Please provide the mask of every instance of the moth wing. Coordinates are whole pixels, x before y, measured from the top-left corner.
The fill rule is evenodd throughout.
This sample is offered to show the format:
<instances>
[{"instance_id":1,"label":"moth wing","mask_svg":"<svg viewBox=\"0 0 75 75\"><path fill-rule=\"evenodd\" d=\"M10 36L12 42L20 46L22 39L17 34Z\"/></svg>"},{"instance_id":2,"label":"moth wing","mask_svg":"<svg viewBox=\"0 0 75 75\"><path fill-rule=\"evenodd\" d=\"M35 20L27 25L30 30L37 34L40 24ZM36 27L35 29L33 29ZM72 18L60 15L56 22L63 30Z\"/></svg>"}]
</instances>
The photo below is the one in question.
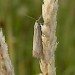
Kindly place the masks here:
<instances>
[{"instance_id":1,"label":"moth wing","mask_svg":"<svg viewBox=\"0 0 75 75\"><path fill-rule=\"evenodd\" d=\"M35 21L34 30L33 43L33 56L37 58L41 58L43 54L43 47L42 42L42 38L41 25L36 22Z\"/></svg>"}]
</instances>

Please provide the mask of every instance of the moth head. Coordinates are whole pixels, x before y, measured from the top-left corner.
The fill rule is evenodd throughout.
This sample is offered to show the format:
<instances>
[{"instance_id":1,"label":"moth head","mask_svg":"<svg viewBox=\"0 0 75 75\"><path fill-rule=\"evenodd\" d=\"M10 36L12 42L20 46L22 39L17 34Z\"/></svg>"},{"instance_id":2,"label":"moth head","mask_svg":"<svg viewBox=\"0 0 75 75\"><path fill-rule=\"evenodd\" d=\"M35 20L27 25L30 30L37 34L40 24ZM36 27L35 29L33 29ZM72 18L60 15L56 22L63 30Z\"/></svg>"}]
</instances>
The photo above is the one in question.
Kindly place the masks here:
<instances>
[{"instance_id":1,"label":"moth head","mask_svg":"<svg viewBox=\"0 0 75 75\"><path fill-rule=\"evenodd\" d=\"M36 29L37 29L41 28L41 24L36 20L34 27Z\"/></svg>"}]
</instances>

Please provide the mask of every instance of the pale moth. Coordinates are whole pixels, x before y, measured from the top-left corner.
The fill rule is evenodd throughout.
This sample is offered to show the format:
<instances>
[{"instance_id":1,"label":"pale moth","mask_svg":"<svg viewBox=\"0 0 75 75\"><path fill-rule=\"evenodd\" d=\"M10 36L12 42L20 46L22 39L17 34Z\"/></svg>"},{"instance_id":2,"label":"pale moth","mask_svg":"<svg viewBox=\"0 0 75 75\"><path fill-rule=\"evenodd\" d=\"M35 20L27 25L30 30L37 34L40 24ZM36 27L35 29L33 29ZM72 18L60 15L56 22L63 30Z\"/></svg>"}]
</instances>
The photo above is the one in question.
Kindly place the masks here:
<instances>
[{"instance_id":1,"label":"pale moth","mask_svg":"<svg viewBox=\"0 0 75 75\"><path fill-rule=\"evenodd\" d=\"M43 51L42 38L42 34L41 27L41 23L39 23L39 20L36 20L34 27L34 31L33 42L33 56L37 58L43 58Z\"/></svg>"}]
</instances>

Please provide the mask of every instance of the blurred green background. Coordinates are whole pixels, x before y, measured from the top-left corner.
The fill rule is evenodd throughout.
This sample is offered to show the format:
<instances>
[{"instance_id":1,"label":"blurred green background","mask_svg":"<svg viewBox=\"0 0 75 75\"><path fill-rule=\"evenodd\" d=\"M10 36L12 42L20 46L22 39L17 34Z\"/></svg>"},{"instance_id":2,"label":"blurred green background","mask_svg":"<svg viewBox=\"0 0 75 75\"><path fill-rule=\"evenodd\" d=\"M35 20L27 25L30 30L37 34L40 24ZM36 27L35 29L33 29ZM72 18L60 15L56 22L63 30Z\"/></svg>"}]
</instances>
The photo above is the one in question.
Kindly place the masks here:
<instances>
[{"instance_id":1,"label":"blurred green background","mask_svg":"<svg viewBox=\"0 0 75 75\"><path fill-rule=\"evenodd\" d=\"M38 60L32 57L32 51L33 35L33 27L35 22L41 14L42 8L41 10L43 0L0 0L0 27L4 28L3 29L3 31L6 37L6 41L8 45L9 49L9 52L12 62L14 66L15 71L15 75L35 75L39 73L40 73L39 64ZM75 75L75 0L59 0L59 7L57 19L58 23L57 27L57 31L58 43L59 41L58 47L56 51L56 69L57 75Z\"/></svg>"}]
</instances>

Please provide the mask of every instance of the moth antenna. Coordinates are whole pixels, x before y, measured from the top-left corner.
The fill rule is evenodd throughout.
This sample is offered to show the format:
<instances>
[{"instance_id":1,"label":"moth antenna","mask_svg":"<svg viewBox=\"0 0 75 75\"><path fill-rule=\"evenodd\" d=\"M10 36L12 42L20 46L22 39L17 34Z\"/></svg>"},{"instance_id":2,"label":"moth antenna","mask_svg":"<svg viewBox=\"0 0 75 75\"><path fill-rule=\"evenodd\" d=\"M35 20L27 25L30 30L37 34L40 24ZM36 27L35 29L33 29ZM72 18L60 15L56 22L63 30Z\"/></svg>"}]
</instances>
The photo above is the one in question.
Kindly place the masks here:
<instances>
[{"instance_id":1,"label":"moth antenna","mask_svg":"<svg viewBox=\"0 0 75 75\"><path fill-rule=\"evenodd\" d=\"M43 25L44 21L42 15L41 15L37 21L39 24Z\"/></svg>"},{"instance_id":2,"label":"moth antenna","mask_svg":"<svg viewBox=\"0 0 75 75\"><path fill-rule=\"evenodd\" d=\"M36 19L28 15L26 15L24 16L34 20L35 22L36 20Z\"/></svg>"}]
</instances>

